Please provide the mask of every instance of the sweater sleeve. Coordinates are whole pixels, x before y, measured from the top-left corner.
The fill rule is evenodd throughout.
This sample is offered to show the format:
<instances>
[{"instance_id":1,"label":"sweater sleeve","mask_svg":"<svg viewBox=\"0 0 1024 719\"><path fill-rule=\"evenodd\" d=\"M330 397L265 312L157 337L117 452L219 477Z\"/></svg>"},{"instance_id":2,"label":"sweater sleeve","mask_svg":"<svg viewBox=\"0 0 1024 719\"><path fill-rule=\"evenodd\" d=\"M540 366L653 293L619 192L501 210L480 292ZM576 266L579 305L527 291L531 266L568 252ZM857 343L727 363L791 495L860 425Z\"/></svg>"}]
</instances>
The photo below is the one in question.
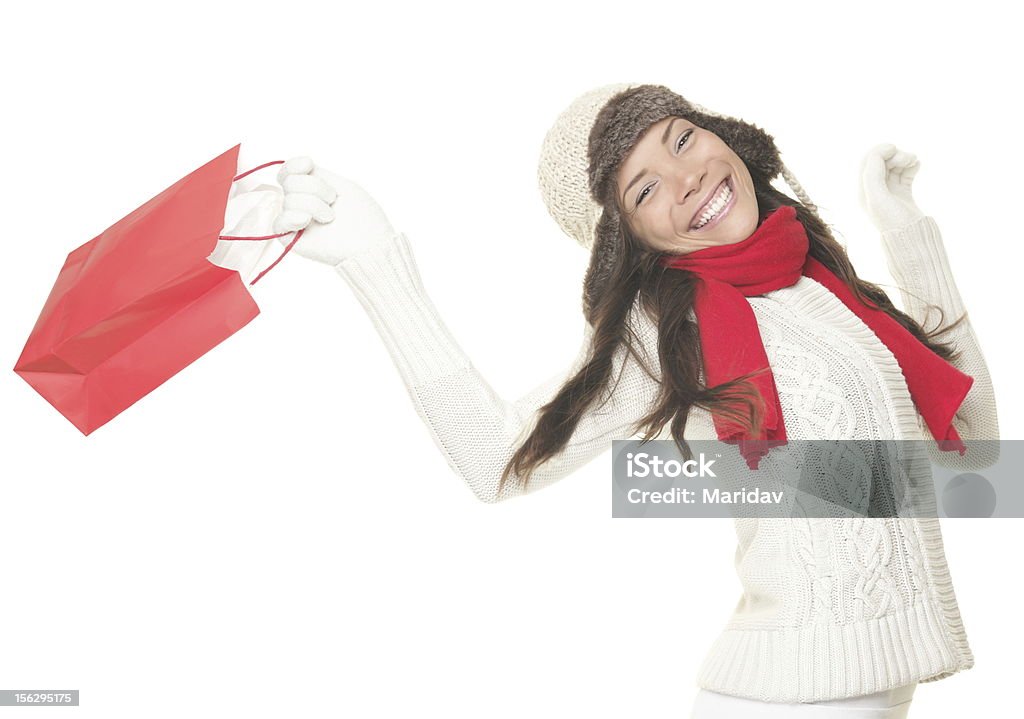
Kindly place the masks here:
<instances>
[{"instance_id":1,"label":"sweater sleeve","mask_svg":"<svg viewBox=\"0 0 1024 719\"><path fill-rule=\"evenodd\" d=\"M881 236L890 272L899 286L905 311L926 329L949 325L965 313L965 307L954 280L938 225L932 217L926 216L901 229L882 232ZM939 336L940 341L950 344L961 354L951 362L957 369L974 378L974 382L952 423L968 448L965 455L950 451L940 451L933 441L928 443L930 455L936 464L959 471L982 469L995 463L999 454L999 428L994 390L987 365L968 317L956 328ZM921 419L925 437L932 437ZM934 307L941 308L941 317Z\"/></svg>"},{"instance_id":2,"label":"sweater sleeve","mask_svg":"<svg viewBox=\"0 0 1024 719\"><path fill-rule=\"evenodd\" d=\"M392 238L360 252L338 264L335 269L345 279L365 309L386 346L420 416L451 468L462 478L481 501L491 503L540 489L573 472L609 447L612 440L632 437L635 423L647 412L659 385L633 357L620 348L615 371L621 378L610 393L584 414L566 448L535 470L524 492L513 474L499 493L498 480L510 457L533 427L541 409L588 359L592 329L585 323L582 345L574 362L514 402L499 396L473 365L445 325L423 287L408 239L398 232ZM655 327L642 325L644 347L657 340Z\"/></svg>"}]
</instances>

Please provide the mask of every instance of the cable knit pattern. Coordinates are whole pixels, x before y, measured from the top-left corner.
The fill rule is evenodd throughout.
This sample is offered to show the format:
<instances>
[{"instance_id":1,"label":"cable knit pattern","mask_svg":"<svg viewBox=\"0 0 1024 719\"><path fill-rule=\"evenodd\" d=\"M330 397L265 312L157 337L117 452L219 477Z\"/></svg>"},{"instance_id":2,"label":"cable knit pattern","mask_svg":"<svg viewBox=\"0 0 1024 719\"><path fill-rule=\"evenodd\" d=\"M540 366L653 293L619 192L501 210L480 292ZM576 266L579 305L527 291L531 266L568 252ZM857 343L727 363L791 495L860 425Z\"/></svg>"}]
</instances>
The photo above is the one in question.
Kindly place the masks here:
<instances>
[{"instance_id":1,"label":"cable knit pattern","mask_svg":"<svg viewBox=\"0 0 1024 719\"><path fill-rule=\"evenodd\" d=\"M797 505L792 519L736 518L737 551L735 563L744 591L731 618L707 654L697 678L701 687L726 694L776 702L822 701L862 695L946 676L974 665L947 567L938 519L802 517ZM580 351L571 365L516 401L503 400L481 376L452 337L423 289L407 237L400 234L337 265L384 340L419 414L451 467L483 502L497 502L523 493L515 480L497 492L498 476L521 440L530 432L540 409L587 358L591 331L586 325ZM792 286L750 299L776 381L790 439L930 439L895 358L866 325L820 284L805 276ZM534 492L567 475L610 447L611 440L634 437L638 420L649 410L658 389L657 329L636 307L631 319L654 378L621 348L616 362L622 377L610 395L584 417L564 451L538 469L526 491ZM937 226L928 216L897 232L883 233L883 246L909 313L921 322L930 302L955 319L964 306L952 278ZM997 455L970 440L999 438L992 385L973 330L967 322L947 337L962 353L954 364L976 380L953 424L969 447L966 455L928 450L938 464L964 470L988 467ZM863 505L905 501L872 485L871 457L845 445L813 466L829 467L820 490L837 498L856 497ZM759 467L767 476L794 476L805 459L783 447L770 451ZM717 439L710 414L694 407L685 429L688 440ZM908 492L927 493L932 487L926 476L908 477Z\"/></svg>"}]
</instances>

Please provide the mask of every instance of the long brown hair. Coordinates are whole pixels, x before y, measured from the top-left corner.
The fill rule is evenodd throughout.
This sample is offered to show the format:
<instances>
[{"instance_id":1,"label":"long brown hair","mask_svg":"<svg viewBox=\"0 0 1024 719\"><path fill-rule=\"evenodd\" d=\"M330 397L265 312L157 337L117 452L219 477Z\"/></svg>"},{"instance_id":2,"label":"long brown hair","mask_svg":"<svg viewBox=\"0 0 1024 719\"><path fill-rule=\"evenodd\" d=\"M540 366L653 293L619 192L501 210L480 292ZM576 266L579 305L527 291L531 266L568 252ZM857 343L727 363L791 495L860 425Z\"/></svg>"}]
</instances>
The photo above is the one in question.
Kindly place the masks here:
<instances>
[{"instance_id":1,"label":"long brown hair","mask_svg":"<svg viewBox=\"0 0 1024 719\"><path fill-rule=\"evenodd\" d=\"M585 313L594 330L586 362L540 410L535 426L505 466L500 478L498 492L513 475L524 489L533 470L565 447L586 411L615 388L610 385L620 344L661 387L650 411L633 426L634 433L642 432L643 442L656 438L666 425L684 457L691 456L683 434L692 405L737 422L751 432L759 431L763 417L761 398L745 376L709 389L700 381L701 359L698 326L689 316L693 304L696 280L689 271L662 267L658 260L664 253L648 249L623 222L619 229L620 251L601 292L585 305ZM809 253L839 277L860 300L887 313L938 356L948 360L956 358L954 348L935 339L959 324L964 316L945 328L943 315L934 330L926 331L912 318L896 308L881 288L858 277L844 248L835 239L817 214L771 185L769 180L752 172L760 220L782 205L792 205L809 238ZM657 326L661 373L658 377L645 362L629 315L639 295L639 307Z\"/></svg>"}]
</instances>

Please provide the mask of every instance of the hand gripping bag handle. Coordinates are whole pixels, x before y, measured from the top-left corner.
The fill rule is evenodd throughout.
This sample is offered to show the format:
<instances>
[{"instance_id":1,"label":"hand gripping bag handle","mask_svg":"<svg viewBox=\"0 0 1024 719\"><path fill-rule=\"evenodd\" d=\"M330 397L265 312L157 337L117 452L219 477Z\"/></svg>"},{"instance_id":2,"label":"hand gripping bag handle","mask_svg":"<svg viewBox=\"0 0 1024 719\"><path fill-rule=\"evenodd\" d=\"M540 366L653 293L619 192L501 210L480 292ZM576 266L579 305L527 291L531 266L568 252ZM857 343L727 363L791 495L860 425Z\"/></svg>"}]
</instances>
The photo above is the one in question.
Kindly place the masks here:
<instances>
[{"instance_id":1,"label":"hand gripping bag handle","mask_svg":"<svg viewBox=\"0 0 1024 719\"><path fill-rule=\"evenodd\" d=\"M304 228L299 230L262 236L251 237L219 235L218 240L241 241L264 241L283 237L294 233L295 237L291 240L282 253L266 268L257 275L248 285L252 286L277 265L299 240L304 232ZM253 173L270 166L284 164L284 160L278 160L265 163L233 177L232 182L236 182Z\"/></svg>"}]
</instances>

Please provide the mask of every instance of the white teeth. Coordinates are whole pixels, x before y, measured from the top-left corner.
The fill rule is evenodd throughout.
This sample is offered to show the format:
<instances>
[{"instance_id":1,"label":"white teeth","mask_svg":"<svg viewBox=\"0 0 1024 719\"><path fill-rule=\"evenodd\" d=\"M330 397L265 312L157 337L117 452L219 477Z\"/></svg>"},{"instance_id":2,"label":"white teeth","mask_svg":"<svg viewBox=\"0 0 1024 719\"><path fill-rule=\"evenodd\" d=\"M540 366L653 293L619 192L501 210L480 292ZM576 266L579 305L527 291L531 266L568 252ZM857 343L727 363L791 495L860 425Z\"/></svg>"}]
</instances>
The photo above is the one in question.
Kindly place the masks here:
<instances>
[{"instance_id":1,"label":"white teeth","mask_svg":"<svg viewBox=\"0 0 1024 719\"><path fill-rule=\"evenodd\" d=\"M699 229L712 220L723 207L728 203L732 196L732 192L727 182L723 184L721 189L715 198L708 204L707 208L700 217L698 222L694 225L694 229Z\"/></svg>"}]
</instances>

